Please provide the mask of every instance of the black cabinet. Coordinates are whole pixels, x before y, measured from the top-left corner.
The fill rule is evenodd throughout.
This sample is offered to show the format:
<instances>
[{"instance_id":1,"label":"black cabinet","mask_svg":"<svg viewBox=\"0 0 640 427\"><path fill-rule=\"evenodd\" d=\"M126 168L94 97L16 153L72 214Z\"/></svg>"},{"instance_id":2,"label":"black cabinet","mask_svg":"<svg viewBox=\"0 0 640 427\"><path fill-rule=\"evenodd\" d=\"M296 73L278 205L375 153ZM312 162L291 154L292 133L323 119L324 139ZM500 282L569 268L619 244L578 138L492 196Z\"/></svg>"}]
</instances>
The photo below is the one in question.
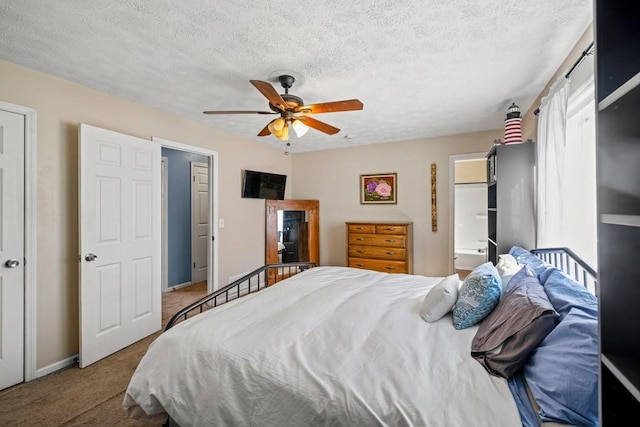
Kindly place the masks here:
<instances>
[{"instance_id":1,"label":"black cabinet","mask_svg":"<svg viewBox=\"0 0 640 427\"><path fill-rule=\"evenodd\" d=\"M636 415L640 410L640 287L637 282L640 275L640 145L640 42L640 27L636 24L640 11L640 1L596 0L595 34L596 90L598 103L597 122L598 244L598 290L600 317L601 374L600 379L600 422L607 426L621 425L623 420Z\"/></svg>"}]
</instances>

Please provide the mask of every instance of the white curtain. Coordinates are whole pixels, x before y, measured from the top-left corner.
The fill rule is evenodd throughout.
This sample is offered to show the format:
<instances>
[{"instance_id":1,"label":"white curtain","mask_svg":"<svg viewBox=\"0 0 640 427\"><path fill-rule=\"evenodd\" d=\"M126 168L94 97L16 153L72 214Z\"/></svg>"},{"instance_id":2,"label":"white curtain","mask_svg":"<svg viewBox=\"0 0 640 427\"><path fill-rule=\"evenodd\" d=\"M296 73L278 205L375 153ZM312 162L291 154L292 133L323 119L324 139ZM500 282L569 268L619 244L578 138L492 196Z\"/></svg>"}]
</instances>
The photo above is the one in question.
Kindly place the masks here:
<instances>
[{"instance_id":1,"label":"white curtain","mask_svg":"<svg viewBox=\"0 0 640 427\"><path fill-rule=\"evenodd\" d=\"M537 215L537 247L550 247L563 245L562 208L562 196L564 189L562 174L565 157L566 137L567 108L570 89L570 80L561 76L551 87L548 95L542 99L539 113L536 151L537 149L537 195L536 199Z\"/></svg>"}]
</instances>

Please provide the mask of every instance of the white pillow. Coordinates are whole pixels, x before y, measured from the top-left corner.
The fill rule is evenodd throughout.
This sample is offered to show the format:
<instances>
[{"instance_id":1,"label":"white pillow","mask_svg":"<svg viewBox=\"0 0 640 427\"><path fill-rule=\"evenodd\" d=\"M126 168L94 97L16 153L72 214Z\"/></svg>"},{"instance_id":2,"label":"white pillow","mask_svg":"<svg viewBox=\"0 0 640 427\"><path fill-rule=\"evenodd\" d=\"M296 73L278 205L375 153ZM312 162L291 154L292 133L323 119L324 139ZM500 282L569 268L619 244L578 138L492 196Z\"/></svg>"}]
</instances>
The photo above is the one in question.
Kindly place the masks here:
<instances>
[{"instance_id":1,"label":"white pillow","mask_svg":"<svg viewBox=\"0 0 640 427\"><path fill-rule=\"evenodd\" d=\"M427 322L435 322L451 311L457 299L459 290L460 282L458 274L454 274L444 278L428 292L421 306L420 313L421 318Z\"/></svg>"},{"instance_id":2,"label":"white pillow","mask_svg":"<svg viewBox=\"0 0 640 427\"><path fill-rule=\"evenodd\" d=\"M518 266L517 260L511 255L509 254L501 254L500 253L498 263L496 264L496 268L497 268L499 273L501 273L501 269L506 269L506 268Z\"/></svg>"},{"instance_id":3,"label":"white pillow","mask_svg":"<svg viewBox=\"0 0 640 427\"><path fill-rule=\"evenodd\" d=\"M512 255L508 254L499 254L499 260L496 265L496 269L497 269L502 282L502 287L503 291L507 286L512 277L522 268L522 265L518 264L516 260Z\"/></svg>"}]
</instances>

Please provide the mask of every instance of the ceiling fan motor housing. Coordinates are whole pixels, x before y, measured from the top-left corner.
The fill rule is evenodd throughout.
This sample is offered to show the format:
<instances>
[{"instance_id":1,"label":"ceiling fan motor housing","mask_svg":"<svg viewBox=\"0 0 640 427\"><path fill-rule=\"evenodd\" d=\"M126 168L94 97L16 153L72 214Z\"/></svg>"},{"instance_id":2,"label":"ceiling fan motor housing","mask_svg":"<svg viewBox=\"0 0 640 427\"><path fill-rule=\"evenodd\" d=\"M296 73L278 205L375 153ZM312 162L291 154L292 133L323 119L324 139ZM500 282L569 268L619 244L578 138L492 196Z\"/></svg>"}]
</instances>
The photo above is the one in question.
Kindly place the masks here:
<instances>
[{"instance_id":1,"label":"ceiling fan motor housing","mask_svg":"<svg viewBox=\"0 0 640 427\"><path fill-rule=\"evenodd\" d=\"M284 89L285 87L285 93L288 93L288 89L290 89L295 81L294 77L290 75L280 75L278 79L281 84Z\"/></svg>"},{"instance_id":2,"label":"ceiling fan motor housing","mask_svg":"<svg viewBox=\"0 0 640 427\"><path fill-rule=\"evenodd\" d=\"M303 99L299 97L294 95L288 94L281 94L282 99L287 103L287 107L290 108L296 108L296 107L304 105ZM277 108L270 103L269 104L270 109L277 112L281 112L281 109Z\"/></svg>"}]
</instances>

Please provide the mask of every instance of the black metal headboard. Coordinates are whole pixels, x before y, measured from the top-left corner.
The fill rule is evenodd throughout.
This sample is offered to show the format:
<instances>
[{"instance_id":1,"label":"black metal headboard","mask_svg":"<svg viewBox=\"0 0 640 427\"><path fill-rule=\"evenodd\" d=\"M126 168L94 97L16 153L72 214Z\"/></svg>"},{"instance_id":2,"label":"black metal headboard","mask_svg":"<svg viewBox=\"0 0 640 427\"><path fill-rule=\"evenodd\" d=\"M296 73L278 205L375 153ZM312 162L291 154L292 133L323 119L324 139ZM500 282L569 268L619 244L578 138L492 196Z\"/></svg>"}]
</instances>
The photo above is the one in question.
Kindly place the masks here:
<instances>
[{"instance_id":1,"label":"black metal headboard","mask_svg":"<svg viewBox=\"0 0 640 427\"><path fill-rule=\"evenodd\" d=\"M588 264L570 249L565 247L559 247L555 248L546 248L532 249L530 252L545 262L554 266L563 271L577 282L586 287L591 293L596 294L597 286L597 272Z\"/></svg>"}]
</instances>

